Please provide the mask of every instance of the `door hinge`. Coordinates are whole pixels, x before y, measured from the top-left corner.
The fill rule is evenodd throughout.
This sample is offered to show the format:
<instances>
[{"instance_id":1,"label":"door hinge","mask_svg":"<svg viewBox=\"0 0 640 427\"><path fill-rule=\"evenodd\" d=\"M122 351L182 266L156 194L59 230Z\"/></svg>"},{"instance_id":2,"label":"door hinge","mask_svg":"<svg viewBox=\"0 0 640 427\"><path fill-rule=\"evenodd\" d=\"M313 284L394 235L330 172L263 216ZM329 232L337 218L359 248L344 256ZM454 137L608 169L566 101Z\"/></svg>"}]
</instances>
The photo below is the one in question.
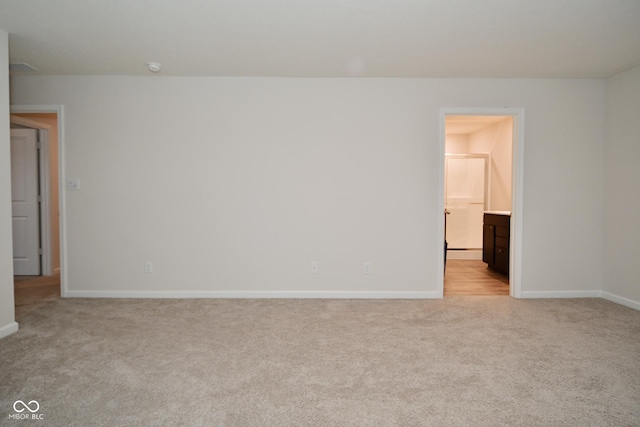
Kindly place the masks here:
<instances>
[{"instance_id":1,"label":"door hinge","mask_svg":"<svg viewBox=\"0 0 640 427\"><path fill-rule=\"evenodd\" d=\"M39 151L42 147L42 145L41 141L38 140L37 143L37 148Z\"/></svg>"},{"instance_id":2,"label":"door hinge","mask_svg":"<svg viewBox=\"0 0 640 427\"><path fill-rule=\"evenodd\" d=\"M37 200L40 204L42 201L42 196L40 195L38 195Z\"/></svg>"},{"instance_id":3,"label":"door hinge","mask_svg":"<svg viewBox=\"0 0 640 427\"><path fill-rule=\"evenodd\" d=\"M43 254L43 249L41 248L38 249L38 254L41 255Z\"/></svg>"}]
</instances>

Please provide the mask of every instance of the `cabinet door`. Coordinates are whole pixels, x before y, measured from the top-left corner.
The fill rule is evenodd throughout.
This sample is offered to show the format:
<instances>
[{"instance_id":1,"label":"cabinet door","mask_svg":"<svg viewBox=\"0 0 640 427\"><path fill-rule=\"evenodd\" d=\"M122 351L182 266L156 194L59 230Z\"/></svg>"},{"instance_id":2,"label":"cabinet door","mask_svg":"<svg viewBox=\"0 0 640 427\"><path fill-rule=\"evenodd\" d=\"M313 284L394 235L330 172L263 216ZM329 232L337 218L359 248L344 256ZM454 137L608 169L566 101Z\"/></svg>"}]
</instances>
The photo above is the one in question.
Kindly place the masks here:
<instances>
[{"instance_id":1,"label":"cabinet door","mask_svg":"<svg viewBox=\"0 0 640 427\"><path fill-rule=\"evenodd\" d=\"M495 247L495 270L499 271L505 274L509 274L509 251L507 248Z\"/></svg>"},{"instance_id":2,"label":"cabinet door","mask_svg":"<svg viewBox=\"0 0 640 427\"><path fill-rule=\"evenodd\" d=\"M495 230L495 226L488 224L483 224L483 262L487 263L491 266L494 262L494 254L495 238L494 234Z\"/></svg>"}]
</instances>

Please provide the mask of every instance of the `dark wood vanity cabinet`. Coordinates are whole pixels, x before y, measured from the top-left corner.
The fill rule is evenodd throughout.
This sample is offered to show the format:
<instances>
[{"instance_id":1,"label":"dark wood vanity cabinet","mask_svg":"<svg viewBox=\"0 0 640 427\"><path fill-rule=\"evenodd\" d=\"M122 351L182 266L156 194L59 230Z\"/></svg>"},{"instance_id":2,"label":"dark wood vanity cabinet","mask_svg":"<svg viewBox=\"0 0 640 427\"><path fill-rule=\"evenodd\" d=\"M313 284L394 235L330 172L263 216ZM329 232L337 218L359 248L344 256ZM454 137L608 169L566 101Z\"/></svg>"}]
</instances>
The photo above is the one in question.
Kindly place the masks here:
<instances>
[{"instance_id":1,"label":"dark wood vanity cabinet","mask_svg":"<svg viewBox=\"0 0 640 427\"><path fill-rule=\"evenodd\" d=\"M509 256L510 250L509 246L510 238L510 215L484 213L483 236L483 262L487 263L489 268L507 275L509 274Z\"/></svg>"}]
</instances>

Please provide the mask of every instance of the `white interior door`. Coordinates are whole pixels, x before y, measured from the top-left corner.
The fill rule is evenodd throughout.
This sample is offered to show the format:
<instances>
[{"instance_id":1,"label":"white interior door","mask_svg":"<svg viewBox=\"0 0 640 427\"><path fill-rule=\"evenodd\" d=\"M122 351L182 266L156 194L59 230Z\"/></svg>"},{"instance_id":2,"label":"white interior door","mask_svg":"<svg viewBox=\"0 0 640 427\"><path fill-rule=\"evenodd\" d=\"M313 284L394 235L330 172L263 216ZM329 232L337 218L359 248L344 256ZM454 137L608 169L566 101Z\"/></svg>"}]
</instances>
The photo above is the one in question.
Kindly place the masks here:
<instances>
[{"instance_id":1,"label":"white interior door","mask_svg":"<svg viewBox=\"0 0 640 427\"><path fill-rule=\"evenodd\" d=\"M477 249L482 248L483 225L483 212L485 208L485 158L459 156L461 157L447 157L445 161L445 208L451 213L447 216L446 237L449 249Z\"/></svg>"},{"instance_id":2,"label":"white interior door","mask_svg":"<svg viewBox=\"0 0 640 427\"><path fill-rule=\"evenodd\" d=\"M39 189L37 139L37 131L33 129L11 129L11 136L12 219L13 243L13 263L15 275L41 275L40 248L39 203L38 201Z\"/></svg>"}]
</instances>

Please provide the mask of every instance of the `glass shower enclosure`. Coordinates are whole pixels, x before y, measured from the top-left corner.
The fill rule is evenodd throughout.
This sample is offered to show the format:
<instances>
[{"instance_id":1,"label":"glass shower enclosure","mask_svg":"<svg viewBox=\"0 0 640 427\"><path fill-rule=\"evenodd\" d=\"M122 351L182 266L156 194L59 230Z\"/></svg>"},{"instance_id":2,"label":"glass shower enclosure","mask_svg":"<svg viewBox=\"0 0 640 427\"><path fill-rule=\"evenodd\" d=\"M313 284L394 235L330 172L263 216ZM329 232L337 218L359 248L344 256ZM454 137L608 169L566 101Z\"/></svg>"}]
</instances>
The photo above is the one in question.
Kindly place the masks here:
<instances>
[{"instance_id":1,"label":"glass shower enclosure","mask_svg":"<svg viewBox=\"0 0 640 427\"><path fill-rule=\"evenodd\" d=\"M488 209L489 168L490 160L489 154L445 154L445 209L446 217L445 236L449 250L481 250L483 234L483 212Z\"/></svg>"}]
</instances>

